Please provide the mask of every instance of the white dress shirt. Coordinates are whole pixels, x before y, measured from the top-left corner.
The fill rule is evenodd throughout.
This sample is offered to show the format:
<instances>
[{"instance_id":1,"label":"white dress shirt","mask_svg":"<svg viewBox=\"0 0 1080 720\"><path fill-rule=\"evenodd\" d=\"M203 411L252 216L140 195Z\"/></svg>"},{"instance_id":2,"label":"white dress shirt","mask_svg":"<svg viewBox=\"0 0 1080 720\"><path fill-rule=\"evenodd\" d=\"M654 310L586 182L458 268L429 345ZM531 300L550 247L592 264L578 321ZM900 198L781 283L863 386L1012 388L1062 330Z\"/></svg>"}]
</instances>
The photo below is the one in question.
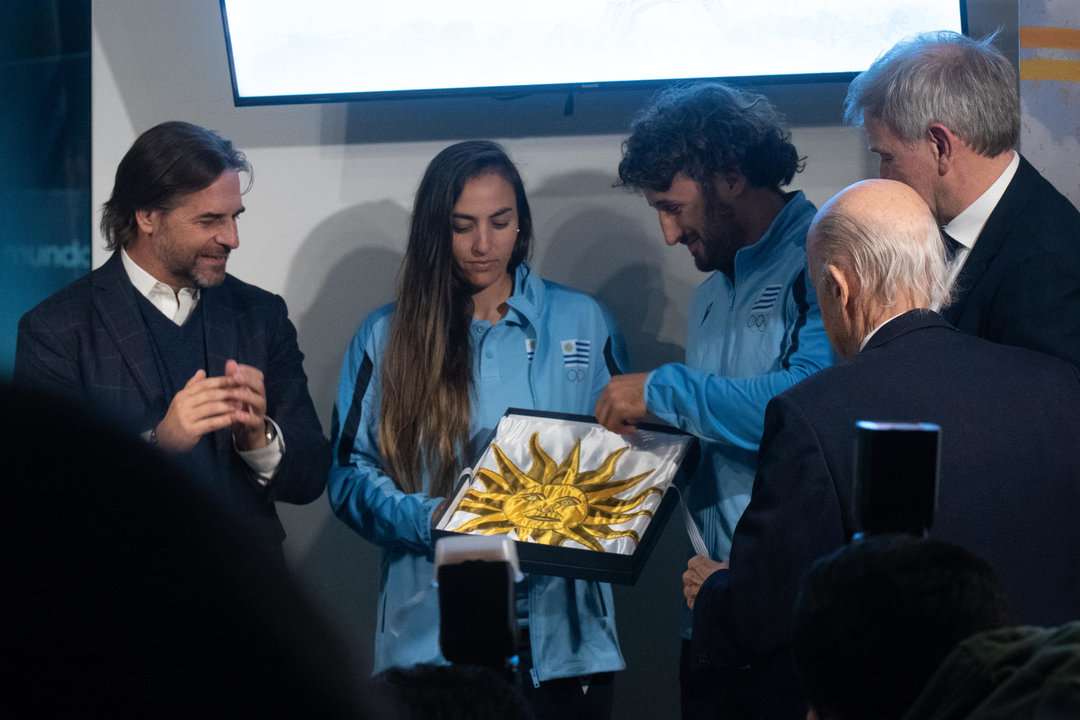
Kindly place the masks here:
<instances>
[{"instance_id":1,"label":"white dress shirt","mask_svg":"<svg viewBox=\"0 0 1080 720\"><path fill-rule=\"evenodd\" d=\"M967 258L974 247L985 224L1011 182L1019 165L1019 155L1013 150L1012 160L1002 173L989 188L942 229L946 233L960 245L950 265L949 284L953 283L958 277ZM934 311L940 311L941 307L933 307Z\"/></svg>"}]
</instances>

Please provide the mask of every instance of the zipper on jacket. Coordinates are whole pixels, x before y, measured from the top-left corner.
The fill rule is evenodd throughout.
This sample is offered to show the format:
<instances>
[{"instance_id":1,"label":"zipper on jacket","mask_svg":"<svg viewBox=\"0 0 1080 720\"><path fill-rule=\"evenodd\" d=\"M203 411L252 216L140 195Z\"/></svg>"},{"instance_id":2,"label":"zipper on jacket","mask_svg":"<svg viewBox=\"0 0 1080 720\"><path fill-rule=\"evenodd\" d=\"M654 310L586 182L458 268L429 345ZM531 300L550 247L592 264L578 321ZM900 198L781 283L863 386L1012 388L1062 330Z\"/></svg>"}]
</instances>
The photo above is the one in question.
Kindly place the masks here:
<instances>
[{"instance_id":1,"label":"zipper on jacket","mask_svg":"<svg viewBox=\"0 0 1080 720\"><path fill-rule=\"evenodd\" d=\"M540 688L540 682L537 671L535 667L530 669L529 673L533 683L533 687L537 689Z\"/></svg>"},{"instance_id":2,"label":"zipper on jacket","mask_svg":"<svg viewBox=\"0 0 1080 720\"><path fill-rule=\"evenodd\" d=\"M594 584L598 593L602 614L602 616L607 617L608 614L604 597L600 583L594 581Z\"/></svg>"}]
</instances>

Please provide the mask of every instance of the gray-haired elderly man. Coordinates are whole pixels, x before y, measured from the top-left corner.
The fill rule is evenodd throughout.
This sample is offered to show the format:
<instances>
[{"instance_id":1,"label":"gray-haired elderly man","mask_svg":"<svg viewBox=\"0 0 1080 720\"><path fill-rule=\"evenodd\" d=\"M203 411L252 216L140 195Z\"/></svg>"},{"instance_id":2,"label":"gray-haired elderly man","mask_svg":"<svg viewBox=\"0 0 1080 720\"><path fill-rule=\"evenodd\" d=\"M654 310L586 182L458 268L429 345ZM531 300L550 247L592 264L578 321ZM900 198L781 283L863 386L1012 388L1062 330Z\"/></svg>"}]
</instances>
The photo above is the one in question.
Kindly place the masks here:
<instances>
[{"instance_id":1,"label":"gray-haired elderly man","mask_svg":"<svg viewBox=\"0 0 1080 720\"><path fill-rule=\"evenodd\" d=\"M923 34L895 45L850 84L845 105L845 122L865 128L871 151L880 156L880 177L904 182L916 190L932 211L951 251L950 274L957 283L957 299L941 311L944 317L961 330L997 342L1036 349L1080 364L1080 212L1013 148L1019 137L1020 111L1017 76L1013 66L990 44L993 38L977 41L952 32Z\"/></svg>"},{"instance_id":2,"label":"gray-haired elderly man","mask_svg":"<svg viewBox=\"0 0 1080 720\"><path fill-rule=\"evenodd\" d=\"M916 191L896 181L870 180L851 186L827 203L813 220L807 243L810 277L816 287L826 331L843 362L799 382L769 402L753 498L735 530L729 566L702 578L705 562L694 558L684 576L686 599L694 610L694 647L724 672L741 676L732 717L804 717L805 711L790 654L792 611L801 578L813 561L842 545L854 532L853 502L855 422L862 420L936 423L942 428L937 512L931 535L960 544L989 561L1018 601L1022 622L1054 625L1075 616L1080 600L1080 525L1074 521L1080 510L1080 417L1080 374L1073 365L1033 351L993 343L961 333L929 308L949 297L948 266L935 219Z\"/></svg>"}]
</instances>

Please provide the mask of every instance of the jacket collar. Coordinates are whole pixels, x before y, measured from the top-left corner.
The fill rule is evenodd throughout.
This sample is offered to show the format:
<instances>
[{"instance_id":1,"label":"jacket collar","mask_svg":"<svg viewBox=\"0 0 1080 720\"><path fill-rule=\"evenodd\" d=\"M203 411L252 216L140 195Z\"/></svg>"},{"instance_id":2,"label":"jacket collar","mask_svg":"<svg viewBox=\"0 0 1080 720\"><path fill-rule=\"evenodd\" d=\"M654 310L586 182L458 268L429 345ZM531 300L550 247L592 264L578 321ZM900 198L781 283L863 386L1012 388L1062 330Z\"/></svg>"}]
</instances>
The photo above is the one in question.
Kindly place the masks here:
<instances>
[{"instance_id":1,"label":"jacket collar","mask_svg":"<svg viewBox=\"0 0 1080 720\"><path fill-rule=\"evenodd\" d=\"M764 235L755 242L738 250L736 254L736 278L739 274L738 267L747 262L759 264L758 258L774 254L778 245L794 242L800 247L804 247L809 226L816 212L816 208L805 196L803 190L785 193L786 202L779 214L775 217Z\"/></svg>"},{"instance_id":2,"label":"jacket collar","mask_svg":"<svg viewBox=\"0 0 1080 720\"><path fill-rule=\"evenodd\" d=\"M98 320L112 339L140 391L155 405L162 406L166 404L165 392L154 357L150 339L138 305L136 291L123 267L119 252L114 252L104 265L92 274L91 279L94 290L92 301Z\"/></svg>"},{"instance_id":3,"label":"jacket collar","mask_svg":"<svg viewBox=\"0 0 1080 720\"><path fill-rule=\"evenodd\" d=\"M860 354L885 345L899 338L912 332L930 328L945 328L955 331L954 327L950 324L939 314L931 310L922 308L911 310L894 318L879 328L869 340Z\"/></svg>"},{"instance_id":4,"label":"jacket collar","mask_svg":"<svg viewBox=\"0 0 1080 720\"><path fill-rule=\"evenodd\" d=\"M535 326L539 324L539 317L545 300L546 288L543 280L523 261L515 271L513 292L507 303L516 311L531 325Z\"/></svg>"}]
</instances>

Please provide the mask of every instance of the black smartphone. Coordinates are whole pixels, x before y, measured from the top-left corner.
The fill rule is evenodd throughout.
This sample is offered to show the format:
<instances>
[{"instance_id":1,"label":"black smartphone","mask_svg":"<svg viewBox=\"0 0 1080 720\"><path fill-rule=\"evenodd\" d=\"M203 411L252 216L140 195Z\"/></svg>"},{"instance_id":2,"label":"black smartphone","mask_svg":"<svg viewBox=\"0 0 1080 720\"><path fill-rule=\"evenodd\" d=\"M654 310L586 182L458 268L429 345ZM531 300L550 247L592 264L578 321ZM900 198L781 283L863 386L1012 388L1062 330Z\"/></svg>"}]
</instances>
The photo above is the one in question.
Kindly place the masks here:
<instances>
[{"instance_id":1,"label":"black smartphone","mask_svg":"<svg viewBox=\"0 0 1080 720\"><path fill-rule=\"evenodd\" d=\"M936 505L941 427L928 423L897 423L858 421L856 427L854 495L855 503L855 518L858 534L903 533L924 537L932 527Z\"/></svg>"}]
</instances>

